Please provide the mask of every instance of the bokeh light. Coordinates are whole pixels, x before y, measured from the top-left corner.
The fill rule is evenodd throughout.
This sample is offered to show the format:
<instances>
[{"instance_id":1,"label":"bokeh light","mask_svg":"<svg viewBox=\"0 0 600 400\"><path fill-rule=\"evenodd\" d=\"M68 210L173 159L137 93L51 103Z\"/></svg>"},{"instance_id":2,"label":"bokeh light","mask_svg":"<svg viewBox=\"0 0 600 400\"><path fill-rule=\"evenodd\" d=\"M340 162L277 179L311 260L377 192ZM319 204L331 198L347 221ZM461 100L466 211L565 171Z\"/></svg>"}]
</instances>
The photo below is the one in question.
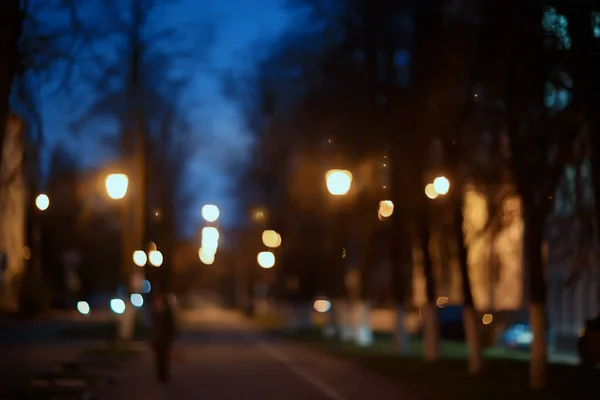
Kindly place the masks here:
<instances>
[{"instance_id":1,"label":"bokeh light","mask_svg":"<svg viewBox=\"0 0 600 400\"><path fill-rule=\"evenodd\" d=\"M352 172L345 170L331 170L326 173L326 183L328 191L333 195L337 196L341 196L347 194L350 190L352 182Z\"/></svg>"},{"instance_id":2,"label":"bokeh light","mask_svg":"<svg viewBox=\"0 0 600 400\"><path fill-rule=\"evenodd\" d=\"M83 315L89 315L91 310L89 304L85 301L79 301L76 306L79 313Z\"/></svg>"},{"instance_id":3,"label":"bokeh light","mask_svg":"<svg viewBox=\"0 0 600 400\"><path fill-rule=\"evenodd\" d=\"M425 186L425 194L428 198L432 199L436 199L439 195L436 191L433 184L431 183L430 183Z\"/></svg>"},{"instance_id":4,"label":"bokeh light","mask_svg":"<svg viewBox=\"0 0 600 400\"><path fill-rule=\"evenodd\" d=\"M331 308L331 303L329 300L319 299L314 302L313 306L315 311L319 313L324 313L328 312Z\"/></svg>"},{"instance_id":5,"label":"bokeh light","mask_svg":"<svg viewBox=\"0 0 600 400\"><path fill-rule=\"evenodd\" d=\"M106 177L105 184L107 193L110 198L116 200L122 199L126 196L128 188L129 179L127 175L120 173L116 174L111 174Z\"/></svg>"},{"instance_id":6,"label":"bokeh light","mask_svg":"<svg viewBox=\"0 0 600 400\"><path fill-rule=\"evenodd\" d=\"M161 252L157 250L152 250L154 251L150 251L148 257L150 264L156 267L160 267L162 265L163 261L163 256Z\"/></svg>"},{"instance_id":7,"label":"bokeh light","mask_svg":"<svg viewBox=\"0 0 600 400\"><path fill-rule=\"evenodd\" d=\"M262 234L262 241L265 246L271 248L276 248L280 246L282 242L281 236L276 231L272 230L265 230Z\"/></svg>"},{"instance_id":8,"label":"bokeh light","mask_svg":"<svg viewBox=\"0 0 600 400\"><path fill-rule=\"evenodd\" d=\"M219 217L220 213L219 209L216 205L212 205L208 204L203 206L202 209L201 214L202 212L202 217L208 222L216 222Z\"/></svg>"},{"instance_id":9,"label":"bokeh light","mask_svg":"<svg viewBox=\"0 0 600 400\"><path fill-rule=\"evenodd\" d=\"M148 260L148 258L145 252L141 250L135 250L133 254L133 260L135 265L139 267L141 267L145 266Z\"/></svg>"},{"instance_id":10,"label":"bokeh light","mask_svg":"<svg viewBox=\"0 0 600 400\"><path fill-rule=\"evenodd\" d=\"M434 179L433 184L434 190L440 195L444 195L448 193L450 187L450 183L448 179L443 176L439 176Z\"/></svg>"},{"instance_id":11,"label":"bokeh light","mask_svg":"<svg viewBox=\"0 0 600 400\"><path fill-rule=\"evenodd\" d=\"M133 306L138 307L138 308L143 306L144 302L144 299L142 295L138 293L132 293L130 297L130 301Z\"/></svg>"},{"instance_id":12,"label":"bokeh light","mask_svg":"<svg viewBox=\"0 0 600 400\"><path fill-rule=\"evenodd\" d=\"M35 200L35 204L38 209L42 211L45 211L49 206L50 205L50 201L49 197L45 194L39 194L36 198Z\"/></svg>"},{"instance_id":13,"label":"bokeh light","mask_svg":"<svg viewBox=\"0 0 600 400\"><path fill-rule=\"evenodd\" d=\"M110 302L110 307L113 312L117 314L123 314L125 311L126 307L125 302L121 299L112 299Z\"/></svg>"},{"instance_id":14,"label":"bokeh light","mask_svg":"<svg viewBox=\"0 0 600 400\"><path fill-rule=\"evenodd\" d=\"M273 253L269 251L263 251L258 254L257 259L259 266L265 269L267 269L272 268L275 264L275 257Z\"/></svg>"}]
</instances>

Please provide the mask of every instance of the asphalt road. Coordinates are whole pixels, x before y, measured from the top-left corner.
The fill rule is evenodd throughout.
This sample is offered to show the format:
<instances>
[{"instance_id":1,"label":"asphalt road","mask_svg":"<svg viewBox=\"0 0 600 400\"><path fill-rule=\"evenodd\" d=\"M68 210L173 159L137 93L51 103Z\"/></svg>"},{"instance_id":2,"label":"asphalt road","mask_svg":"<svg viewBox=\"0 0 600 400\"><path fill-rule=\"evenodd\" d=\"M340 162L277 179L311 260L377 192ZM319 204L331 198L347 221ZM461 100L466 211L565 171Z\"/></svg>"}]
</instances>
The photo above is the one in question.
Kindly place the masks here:
<instances>
[{"instance_id":1,"label":"asphalt road","mask_svg":"<svg viewBox=\"0 0 600 400\"><path fill-rule=\"evenodd\" d=\"M391 382L370 374L356 366L290 343L264 338L257 329L234 313L216 309L204 309L185 316L188 326L176 352L179 356L173 367L171 383L161 384L154 379L152 360L149 354L145 354L129 366L127 374L123 376L119 384L98 393L100 398L115 400L137 398L148 400L179 399L250 400L358 400L373 398L380 400L410 399Z\"/></svg>"}]
</instances>

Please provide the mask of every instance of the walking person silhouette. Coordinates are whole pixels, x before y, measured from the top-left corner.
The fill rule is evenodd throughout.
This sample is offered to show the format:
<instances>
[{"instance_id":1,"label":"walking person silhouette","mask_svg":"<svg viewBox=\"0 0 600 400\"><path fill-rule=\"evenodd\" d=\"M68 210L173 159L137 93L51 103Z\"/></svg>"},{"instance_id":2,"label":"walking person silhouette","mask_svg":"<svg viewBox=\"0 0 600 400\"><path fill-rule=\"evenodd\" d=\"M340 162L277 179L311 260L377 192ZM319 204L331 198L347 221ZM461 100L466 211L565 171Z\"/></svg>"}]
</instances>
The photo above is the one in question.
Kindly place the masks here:
<instances>
[{"instance_id":1,"label":"walking person silhouette","mask_svg":"<svg viewBox=\"0 0 600 400\"><path fill-rule=\"evenodd\" d=\"M164 293L159 292L154 295L151 305L151 346L154 353L157 377L160 382L167 382L170 378L170 370L172 350L176 331L176 325L174 307Z\"/></svg>"}]
</instances>

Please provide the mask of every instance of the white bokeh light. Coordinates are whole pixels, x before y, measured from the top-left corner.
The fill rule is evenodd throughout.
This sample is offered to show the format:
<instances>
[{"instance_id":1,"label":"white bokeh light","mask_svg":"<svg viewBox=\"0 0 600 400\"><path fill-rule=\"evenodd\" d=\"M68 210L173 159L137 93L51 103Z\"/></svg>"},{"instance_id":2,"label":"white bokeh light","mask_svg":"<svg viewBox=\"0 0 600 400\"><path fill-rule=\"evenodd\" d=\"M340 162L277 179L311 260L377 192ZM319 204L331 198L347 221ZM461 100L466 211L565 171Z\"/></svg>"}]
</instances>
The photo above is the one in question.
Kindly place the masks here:
<instances>
[{"instance_id":1,"label":"white bokeh light","mask_svg":"<svg viewBox=\"0 0 600 400\"><path fill-rule=\"evenodd\" d=\"M162 265L163 261L163 256L161 252L157 250L152 250L154 251L150 251L148 257L150 264L156 267L160 267Z\"/></svg>"},{"instance_id":2,"label":"white bokeh light","mask_svg":"<svg viewBox=\"0 0 600 400\"><path fill-rule=\"evenodd\" d=\"M144 299L142 295L138 293L134 293L130 295L130 301L133 306L138 307L138 308L143 306L144 302Z\"/></svg>"},{"instance_id":3,"label":"white bokeh light","mask_svg":"<svg viewBox=\"0 0 600 400\"><path fill-rule=\"evenodd\" d=\"M269 251L263 251L258 254L257 259L259 266L265 269L267 269L272 268L275 264L275 257L273 253Z\"/></svg>"},{"instance_id":4,"label":"white bokeh light","mask_svg":"<svg viewBox=\"0 0 600 400\"><path fill-rule=\"evenodd\" d=\"M79 301L77 304L77 309L79 313L83 315L89 315L91 310L89 304L85 301Z\"/></svg>"},{"instance_id":5,"label":"white bokeh light","mask_svg":"<svg viewBox=\"0 0 600 400\"><path fill-rule=\"evenodd\" d=\"M117 314L123 314L125 311L126 307L125 302L121 299L112 299L110 302L110 307L113 312Z\"/></svg>"},{"instance_id":6,"label":"white bokeh light","mask_svg":"<svg viewBox=\"0 0 600 400\"><path fill-rule=\"evenodd\" d=\"M202 206L202 217L208 222L216 222L220 215L220 211L218 207L215 205L209 204Z\"/></svg>"}]
</instances>

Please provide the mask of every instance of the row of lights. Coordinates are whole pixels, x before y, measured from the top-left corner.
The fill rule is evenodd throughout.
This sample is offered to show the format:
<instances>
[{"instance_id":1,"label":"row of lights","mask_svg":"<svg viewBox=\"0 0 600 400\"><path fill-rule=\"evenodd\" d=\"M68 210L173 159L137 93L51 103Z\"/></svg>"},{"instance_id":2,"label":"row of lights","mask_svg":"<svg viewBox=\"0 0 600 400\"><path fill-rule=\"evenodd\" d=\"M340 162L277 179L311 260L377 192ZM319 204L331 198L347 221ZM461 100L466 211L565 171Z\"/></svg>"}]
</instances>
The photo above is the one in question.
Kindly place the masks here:
<instances>
[{"instance_id":1,"label":"row of lights","mask_svg":"<svg viewBox=\"0 0 600 400\"><path fill-rule=\"evenodd\" d=\"M270 249L274 249L280 247L282 243L282 239L279 233L273 230L264 230L261 237L263 243L266 247ZM275 264L275 255L271 250L259 252L257 256L257 261L259 266L265 269L271 269Z\"/></svg>"},{"instance_id":2,"label":"row of lights","mask_svg":"<svg viewBox=\"0 0 600 400\"><path fill-rule=\"evenodd\" d=\"M437 177L430 183L425 186L425 195L431 199L435 199L441 195L446 195L449 191L450 187L450 183L448 179L442 176Z\"/></svg>"},{"instance_id":3,"label":"row of lights","mask_svg":"<svg viewBox=\"0 0 600 400\"><path fill-rule=\"evenodd\" d=\"M157 250L152 250L147 253L142 250L136 250L133 254L133 258L134 264L140 267L144 267L149 261L152 266L156 267L160 267L163 262L163 256L161 252Z\"/></svg>"},{"instance_id":4,"label":"row of lights","mask_svg":"<svg viewBox=\"0 0 600 400\"><path fill-rule=\"evenodd\" d=\"M201 245L198 252L200 261L206 265L211 265L214 263L219 243L219 230L215 227L209 226L202 229L201 238ZM209 205L211 204L203 206L201 213L204 220L210 223L215 223L218 219L220 215L220 209L215 205Z\"/></svg>"}]
</instances>

